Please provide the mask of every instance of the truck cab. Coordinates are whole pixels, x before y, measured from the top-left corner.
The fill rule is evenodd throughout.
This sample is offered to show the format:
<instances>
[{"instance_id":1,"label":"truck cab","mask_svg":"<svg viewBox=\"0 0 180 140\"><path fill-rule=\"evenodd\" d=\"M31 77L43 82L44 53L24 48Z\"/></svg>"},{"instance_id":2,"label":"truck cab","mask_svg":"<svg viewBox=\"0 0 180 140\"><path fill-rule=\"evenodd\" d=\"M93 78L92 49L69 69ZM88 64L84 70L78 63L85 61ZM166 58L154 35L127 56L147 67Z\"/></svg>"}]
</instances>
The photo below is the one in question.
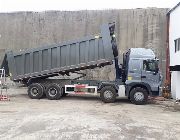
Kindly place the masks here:
<instances>
[{"instance_id":1,"label":"truck cab","mask_svg":"<svg viewBox=\"0 0 180 140\"><path fill-rule=\"evenodd\" d=\"M125 87L126 95L134 102L139 102L135 100L139 100L139 101L143 100L144 96L154 96L158 96L160 93L160 87L162 79L162 77L159 71L158 62L159 61L156 57L154 53L151 49L139 48L131 48L122 56L124 56L123 61L123 72L122 79L125 83L126 89ZM144 94L143 92L146 92L145 95Z\"/></svg>"}]
</instances>

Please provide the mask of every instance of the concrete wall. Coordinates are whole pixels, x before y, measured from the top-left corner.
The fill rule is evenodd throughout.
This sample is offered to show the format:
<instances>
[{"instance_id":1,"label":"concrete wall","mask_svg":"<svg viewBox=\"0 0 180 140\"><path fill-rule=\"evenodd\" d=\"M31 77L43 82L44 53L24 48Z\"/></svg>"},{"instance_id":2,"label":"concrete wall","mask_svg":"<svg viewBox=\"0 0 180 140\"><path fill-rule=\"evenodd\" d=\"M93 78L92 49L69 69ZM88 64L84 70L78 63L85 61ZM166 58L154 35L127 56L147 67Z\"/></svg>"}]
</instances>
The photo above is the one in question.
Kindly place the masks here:
<instances>
[{"instance_id":1,"label":"concrete wall","mask_svg":"<svg viewBox=\"0 0 180 140\"><path fill-rule=\"evenodd\" d=\"M75 11L70 12L66 11L62 12L58 11L36 12L29 12L7 13L0 13L0 54L2 60L2 55L6 49L18 50L19 49L37 47L54 43L62 42L68 40L75 39L86 35L99 33L99 28L102 23L116 21L116 34L119 50L120 55L129 48L136 47L140 47L151 48L156 54L159 57L161 70L165 73L165 58L166 54L165 50L166 44L166 14L168 9L161 9L153 8L151 9L110 10L96 11ZM87 78L91 79L95 79L114 80L114 65L98 70L87 70ZM122 55L119 56L120 60L122 60Z\"/></svg>"}]
</instances>

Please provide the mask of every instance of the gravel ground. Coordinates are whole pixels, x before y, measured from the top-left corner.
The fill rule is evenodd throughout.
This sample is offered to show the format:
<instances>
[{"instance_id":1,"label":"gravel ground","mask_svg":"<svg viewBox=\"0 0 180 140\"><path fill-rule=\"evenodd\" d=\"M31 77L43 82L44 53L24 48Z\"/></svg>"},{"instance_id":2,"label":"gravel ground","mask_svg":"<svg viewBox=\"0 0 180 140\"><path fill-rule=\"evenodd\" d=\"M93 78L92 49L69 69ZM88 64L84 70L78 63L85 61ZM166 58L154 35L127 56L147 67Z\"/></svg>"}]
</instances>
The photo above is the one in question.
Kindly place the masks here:
<instances>
[{"instance_id":1,"label":"gravel ground","mask_svg":"<svg viewBox=\"0 0 180 140\"><path fill-rule=\"evenodd\" d=\"M86 139L95 140L122 140L120 139L129 140L140 139L155 140L153 139L162 140L176 140L180 139L180 113L176 104L172 101L150 101L149 104L139 106L131 104L127 99L118 99L115 103L107 104L103 103L96 97L68 96L60 100L52 101L46 99L36 100L28 99L26 88L20 88L18 89L9 89L8 92L10 95L10 101L0 101L0 140L7 140L11 139L16 140L37 140L41 139L54 140L82 140Z\"/></svg>"}]
</instances>

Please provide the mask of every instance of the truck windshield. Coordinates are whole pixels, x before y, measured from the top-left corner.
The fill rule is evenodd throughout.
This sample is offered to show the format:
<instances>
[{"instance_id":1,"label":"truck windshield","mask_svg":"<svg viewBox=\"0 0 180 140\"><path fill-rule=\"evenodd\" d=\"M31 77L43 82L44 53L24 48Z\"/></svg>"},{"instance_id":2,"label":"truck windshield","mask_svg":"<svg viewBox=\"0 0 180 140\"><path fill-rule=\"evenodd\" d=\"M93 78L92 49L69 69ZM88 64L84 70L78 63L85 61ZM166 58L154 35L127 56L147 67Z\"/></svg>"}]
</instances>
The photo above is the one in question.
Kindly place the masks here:
<instances>
[{"instance_id":1,"label":"truck windshield","mask_svg":"<svg viewBox=\"0 0 180 140\"><path fill-rule=\"evenodd\" d=\"M146 71L151 71L155 72L157 70L158 66L158 61L154 60L144 60L143 63L143 69Z\"/></svg>"}]
</instances>

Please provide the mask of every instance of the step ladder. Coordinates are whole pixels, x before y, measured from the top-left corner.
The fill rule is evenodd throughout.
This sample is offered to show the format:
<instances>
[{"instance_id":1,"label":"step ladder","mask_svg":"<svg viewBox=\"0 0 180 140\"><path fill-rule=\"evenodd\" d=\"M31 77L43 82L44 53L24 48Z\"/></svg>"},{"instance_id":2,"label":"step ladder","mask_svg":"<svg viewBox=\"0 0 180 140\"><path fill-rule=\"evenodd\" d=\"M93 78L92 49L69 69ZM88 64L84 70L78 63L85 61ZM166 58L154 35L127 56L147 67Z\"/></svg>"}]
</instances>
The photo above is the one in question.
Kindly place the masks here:
<instances>
[{"instance_id":1,"label":"step ladder","mask_svg":"<svg viewBox=\"0 0 180 140\"><path fill-rule=\"evenodd\" d=\"M0 101L10 101L10 100L7 90L8 89L7 85L6 80L5 70L4 69L0 69Z\"/></svg>"}]
</instances>

